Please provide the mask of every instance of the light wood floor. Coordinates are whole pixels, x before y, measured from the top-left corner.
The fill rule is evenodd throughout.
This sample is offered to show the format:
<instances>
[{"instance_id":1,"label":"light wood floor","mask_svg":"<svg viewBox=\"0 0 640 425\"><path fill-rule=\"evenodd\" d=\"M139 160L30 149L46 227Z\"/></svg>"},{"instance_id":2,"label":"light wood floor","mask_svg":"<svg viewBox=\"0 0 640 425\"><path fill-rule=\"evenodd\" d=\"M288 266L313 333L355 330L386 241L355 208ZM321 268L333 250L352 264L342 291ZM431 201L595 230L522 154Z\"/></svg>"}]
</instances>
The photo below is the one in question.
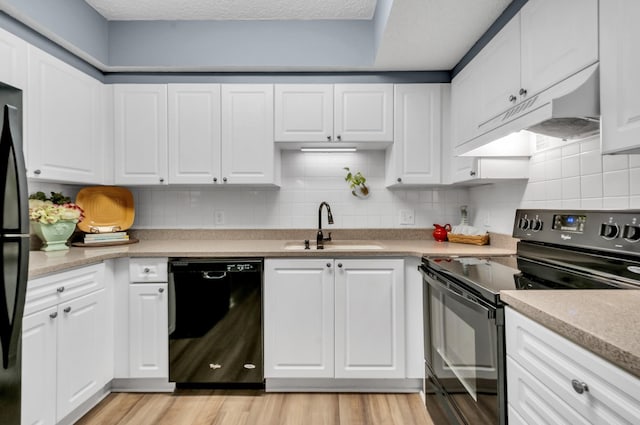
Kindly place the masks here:
<instances>
[{"instance_id":1,"label":"light wood floor","mask_svg":"<svg viewBox=\"0 0 640 425\"><path fill-rule=\"evenodd\" d=\"M213 425L433 425L418 394L378 394L266 393L260 391L180 390L173 394L115 393L110 395L79 421L78 425L198 425L202 424Z\"/></svg>"}]
</instances>

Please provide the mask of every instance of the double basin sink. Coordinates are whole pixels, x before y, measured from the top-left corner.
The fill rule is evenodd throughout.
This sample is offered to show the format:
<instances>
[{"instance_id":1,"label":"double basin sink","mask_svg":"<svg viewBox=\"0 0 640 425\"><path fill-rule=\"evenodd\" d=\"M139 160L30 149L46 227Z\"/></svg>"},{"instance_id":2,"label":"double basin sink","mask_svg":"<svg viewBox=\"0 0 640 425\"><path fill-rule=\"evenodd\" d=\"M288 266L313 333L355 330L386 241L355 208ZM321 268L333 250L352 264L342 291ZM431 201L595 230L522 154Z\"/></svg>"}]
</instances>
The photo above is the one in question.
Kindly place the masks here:
<instances>
[{"instance_id":1,"label":"double basin sink","mask_svg":"<svg viewBox=\"0 0 640 425\"><path fill-rule=\"evenodd\" d=\"M376 250L383 250L383 245L376 241L330 241L324 243L324 251L353 251ZM290 251L294 251L317 250L315 242L311 242L309 245L309 249L305 249L305 245L304 242L296 241L285 242L284 249Z\"/></svg>"}]
</instances>

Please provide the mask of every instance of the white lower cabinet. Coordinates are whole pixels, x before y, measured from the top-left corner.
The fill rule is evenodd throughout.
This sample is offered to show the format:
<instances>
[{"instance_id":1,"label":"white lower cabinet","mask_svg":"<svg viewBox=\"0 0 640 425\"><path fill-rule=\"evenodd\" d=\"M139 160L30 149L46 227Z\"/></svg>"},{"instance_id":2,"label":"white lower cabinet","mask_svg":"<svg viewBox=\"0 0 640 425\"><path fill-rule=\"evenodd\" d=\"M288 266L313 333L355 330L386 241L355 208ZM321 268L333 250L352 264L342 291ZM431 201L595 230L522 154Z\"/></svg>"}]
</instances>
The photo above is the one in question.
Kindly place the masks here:
<instances>
[{"instance_id":1,"label":"white lower cabinet","mask_svg":"<svg viewBox=\"0 0 640 425\"><path fill-rule=\"evenodd\" d=\"M509 423L534 425L547 424L600 424L605 425L623 424L628 425L637 424L640 417L640 380L623 370L534 321L507 307L505 311L507 366L507 385L509 410Z\"/></svg>"},{"instance_id":2,"label":"white lower cabinet","mask_svg":"<svg viewBox=\"0 0 640 425\"><path fill-rule=\"evenodd\" d=\"M112 317L109 313L108 302L108 290L104 288L104 263L35 279L29 282L25 310L28 314L23 318L22 379L22 424L56 424L100 391L110 381L112 373L111 351L109 333ZM65 296L65 281L73 286L74 282L86 280L91 275L95 284L85 286L99 288L74 298ZM33 302L45 291L52 291L52 298L48 305ZM34 312L35 305L42 308ZM61 281L60 276L66 277Z\"/></svg>"},{"instance_id":3,"label":"white lower cabinet","mask_svg":"<svg viewBox=\"0 0 640 425\"><path fill-rule=\"evenodd\" d=\"M404 303L404 261L400 259L266 259L265 263L264 292L265 378L405 378Z\"/></svg>"},{"instance_id":4,"label":"white lower cabinet","mask_svg":"<svg viewBox=\"0 0 640 425\"><path fill-rule=\"evenodd\" d=\"M130 321L129 334L129 378L157 378L168 377L168 320L167 283L137 283L129 285L129 317Z\"/></svg>"}]
</instances>

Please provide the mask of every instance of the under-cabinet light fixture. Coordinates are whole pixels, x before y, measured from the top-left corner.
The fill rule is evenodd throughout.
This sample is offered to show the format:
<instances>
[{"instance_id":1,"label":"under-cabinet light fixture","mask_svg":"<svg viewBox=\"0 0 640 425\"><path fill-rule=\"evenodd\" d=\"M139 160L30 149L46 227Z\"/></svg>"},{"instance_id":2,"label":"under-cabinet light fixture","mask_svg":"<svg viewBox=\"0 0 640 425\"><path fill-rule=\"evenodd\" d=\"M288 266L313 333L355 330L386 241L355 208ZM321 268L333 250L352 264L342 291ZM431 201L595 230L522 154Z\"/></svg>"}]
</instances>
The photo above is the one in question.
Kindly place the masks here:
<instances>
[{"instance_id":1,"label":"under-cabinet light fixture","mask_svg":"<svg viewBox=\"0 0 640 425\"><path fill-rule=\"evenodd\" d=\"M346 147L324 148L320 147L318 148L301 148L302 153L303 152L355 152L358 150L354 147Z\"/></svg>"}]
</instances>

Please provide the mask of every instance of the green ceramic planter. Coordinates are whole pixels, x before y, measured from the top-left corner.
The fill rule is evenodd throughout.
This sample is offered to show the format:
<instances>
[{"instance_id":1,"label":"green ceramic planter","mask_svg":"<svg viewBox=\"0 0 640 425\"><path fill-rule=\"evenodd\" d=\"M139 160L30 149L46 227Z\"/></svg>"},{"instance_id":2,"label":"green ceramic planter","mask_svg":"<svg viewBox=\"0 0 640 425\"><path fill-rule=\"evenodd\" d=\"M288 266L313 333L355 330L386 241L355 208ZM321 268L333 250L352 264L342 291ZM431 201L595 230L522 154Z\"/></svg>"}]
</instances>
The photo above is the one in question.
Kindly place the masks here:
<instances>
[{"instance_id":1,"label":"green ceramic planter","mask_svg":"<svg viewBox=\"0 0 640 425\"><path fill-rule=\"evenodd\" d=\"M65 220L52 224L45 224L37 222L31 222L31 225L34 232L43 242L42 251L53 251L68 250L69 248L66 243L76 228L76 220Z\"/></svg>"}]
</instances>

